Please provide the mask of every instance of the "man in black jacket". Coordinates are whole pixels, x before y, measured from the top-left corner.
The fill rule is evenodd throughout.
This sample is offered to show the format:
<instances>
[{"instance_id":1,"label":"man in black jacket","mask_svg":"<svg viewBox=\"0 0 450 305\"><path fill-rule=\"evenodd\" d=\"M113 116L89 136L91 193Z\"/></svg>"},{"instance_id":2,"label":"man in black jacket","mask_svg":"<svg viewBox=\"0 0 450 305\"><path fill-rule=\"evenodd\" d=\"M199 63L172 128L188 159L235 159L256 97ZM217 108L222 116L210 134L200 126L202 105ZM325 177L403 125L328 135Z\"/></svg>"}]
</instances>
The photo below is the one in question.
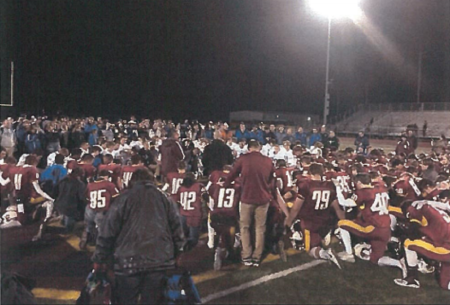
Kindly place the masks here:
<instances>
[{"instance_id":1,"label":"man in black jacket","mask_svg":"<svg viewBox=\"0 0 450 305\"><path fill-rule=\"evenodd\" d=\"M205 147L203 155L202 161L204 168L203 175L208 176L212 172L216 170L222 170L225 165L231 165L233 162L233 155L230 147L220 138L215 138L210 144Z\"/></svg>"},{"instance_id":2,"label":"man in black jacket","mask_svg":"<svg viewBox=\"0 0 450 305\"><path fill-rule=\"evenodd\" d=\"M113 255L116 282L115 295L117 304L137 304L138 295L141 295L141 304L160 304L163 300L163 281L167 270L175 268L175 261L177 254L183 250L185 243L185 239L178 212L173 204L168 199L154 184L152 174L146 169L139 169L133 175L131 181L131 189L117 197L107 213L97 239L96 250L93 256L94 267L95 271L106 271L106 264Z\"/></svg>"}]
</instances>

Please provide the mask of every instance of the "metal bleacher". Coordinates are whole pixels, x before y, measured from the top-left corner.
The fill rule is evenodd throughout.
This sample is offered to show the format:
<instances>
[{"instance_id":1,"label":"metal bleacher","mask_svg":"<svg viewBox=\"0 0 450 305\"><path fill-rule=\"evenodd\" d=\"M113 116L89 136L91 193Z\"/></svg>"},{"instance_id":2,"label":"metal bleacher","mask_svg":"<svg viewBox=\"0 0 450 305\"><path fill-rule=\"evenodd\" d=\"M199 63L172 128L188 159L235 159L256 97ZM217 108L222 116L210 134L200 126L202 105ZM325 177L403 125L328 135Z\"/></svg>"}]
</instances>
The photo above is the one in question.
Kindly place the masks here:
<instances>
[{"instance_id":1,"label":"metal bleacher","mask_svg":"<svg viewBox=\"0 0 450 305\"><path fill-rule=\"evenodd\" d=\"M411 109L411 106L401 107L398 105L392 106L391 104L379 105L364 105L360 106L358 111L336 124L336 130L342 134L355 134L360 131L364 131L368 134L376 136L392 137L398 136L406 130L407 126L416 124L419 131L419 136L424 136L422 131L425 120L427 123L427 129L425 137L431 138L445 135L448 139L450 136L450 105L441 102L440 105L433 110L429 110L432 106L421 104L414 104L417 109Z\"/></svg>"}]
</instances>

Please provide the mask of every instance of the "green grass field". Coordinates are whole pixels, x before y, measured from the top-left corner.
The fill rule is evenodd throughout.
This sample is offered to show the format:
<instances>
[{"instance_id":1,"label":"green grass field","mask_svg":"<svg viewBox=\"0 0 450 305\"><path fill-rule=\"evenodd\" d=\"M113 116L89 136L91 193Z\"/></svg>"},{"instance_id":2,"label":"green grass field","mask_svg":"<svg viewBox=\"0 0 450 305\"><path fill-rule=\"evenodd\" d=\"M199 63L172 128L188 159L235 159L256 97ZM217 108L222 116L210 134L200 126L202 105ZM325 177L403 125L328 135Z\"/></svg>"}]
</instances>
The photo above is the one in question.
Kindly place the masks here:
<instances>
[{"instance_id":1,"label":"green grass field","mask_svg":"<svg viewBox=\"0 0 450 305\"><path fill-rule=\"evenodd\" d=\"M278 279L244 290L234 293L222 298L211 301L209 304L450 304L450 292L441 290L435 280L433 275L421 275L420 279L422 287L418 289L405 288L395 285L393 280L401 275L400 270L391 268L377 266L365 261L358 260L355 264L341 262L343 266L342 270L328 263L318 265L307 270L299 271ZM262 265L258 268L248 268L235 272L230 272L222 277L201 283L197 285L202 297L254 280L263 276L294 267L312 261L306 253L301 253L290 257L287 263L278 260Z\"/></svg>"}]
</instances>

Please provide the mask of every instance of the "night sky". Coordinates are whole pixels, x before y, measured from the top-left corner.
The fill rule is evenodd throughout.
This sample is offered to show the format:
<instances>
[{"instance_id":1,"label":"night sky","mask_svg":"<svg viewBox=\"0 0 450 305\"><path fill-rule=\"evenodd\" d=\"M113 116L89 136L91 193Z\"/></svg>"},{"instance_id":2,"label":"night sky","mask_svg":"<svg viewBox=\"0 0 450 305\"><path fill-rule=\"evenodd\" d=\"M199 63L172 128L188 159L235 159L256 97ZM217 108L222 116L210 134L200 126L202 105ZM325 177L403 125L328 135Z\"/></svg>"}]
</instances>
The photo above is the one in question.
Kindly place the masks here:
<instances>
[{"instance_id":1,"label":"night sky","mask_svg":"<svg viewBox=\"0 0 450 305\"><path fill-rule=\"evenodd\" d=\"M327 21L310 10L304 0L212 0L124 1L2 0L3 5L2 54L2 100L5 95L5 75L9 77L9 61L15 61L15 100L20 111L35 112L43 107L47 113L58 110L65 113L110 116L134 114L151 117L214 119L227 119L229 111L242 110L289 111L320 114L322 110L325 76ZM363 101L399 103L416 101L418 53L424 49L422 102L444 102L450 85L445 72L450 60L445 61L445 42L450 54L449 0L362 0L362 7L366 15L365 24L355 25L351 20L333 21L331 56L331 110L341 112Z\"/></svg>"}]
</instances>

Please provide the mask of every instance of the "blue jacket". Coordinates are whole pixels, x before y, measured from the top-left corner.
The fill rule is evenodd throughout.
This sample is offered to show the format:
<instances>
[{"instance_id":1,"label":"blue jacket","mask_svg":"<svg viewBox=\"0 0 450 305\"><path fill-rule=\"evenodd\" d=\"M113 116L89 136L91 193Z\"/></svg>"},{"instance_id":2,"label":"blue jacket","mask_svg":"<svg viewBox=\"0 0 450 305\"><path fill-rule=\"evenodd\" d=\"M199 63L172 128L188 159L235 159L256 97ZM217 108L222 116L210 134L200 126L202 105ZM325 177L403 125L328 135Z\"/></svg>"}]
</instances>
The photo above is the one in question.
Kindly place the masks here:
<instances>
[{"instance_id":1,"label":"blue jacket","mask_svg":"<svg viewBox=\"0 0 450 305\"><path fill-rule=\"evenodd\" d=\"M46 169L45 171L41 173L40 177L40 181L43 182L48 180L52 180L53 184L54 185L55 185L66 176L68 171L67 170L63 165L58 164L54 164Z\"/></svg>"},{"instance_id":2,"label":"blue jacket","mask_svg":"<svg viewBox=\"0 0 450 305\"><path fill-rule=\"evenodd\" d=\"M251 135L250 133L246 128L243 133L239 128L235 133L235 137L236 137L238 142L243 138L247 140L249 140L251 137Z\"/></svg>"},{"instance_id":3,"label":"blue jacket","mask_svg":"<svg viewBox=\"0 0 450 305\"><path fill-rule=\"evenodd\" d=\"M39 140L39 136L36 132L35 134L30 133L26 135L25 139L25 143L26 151L29 153L34 153L37 149L41 149L42 148L40 138Z\"/></svg>"},{"instance_id":4,"label":"blue jacket","mask_svg":"<svg viewBox=\"0 0 450 305\"><path fill-rule=\"evenodd\" d=\"M307 136L305 132L302 133L296 132L295 137L297 141L300 141L302 146L306 147L307 143Z\"/></svg>"},{"instance_id":5,"label":"blue jacket","mask_svg":"<svg viewBox=\"0 0 450 305\"><path fill-rule=\"evenodd\" d=\"M315 133L311 134L309 141L309 146L311 147L312 145L313 147L316 142L321 142L322 139L320 134L319 133L315 134L313 134Z\"/></svg>"}]
</instances>

